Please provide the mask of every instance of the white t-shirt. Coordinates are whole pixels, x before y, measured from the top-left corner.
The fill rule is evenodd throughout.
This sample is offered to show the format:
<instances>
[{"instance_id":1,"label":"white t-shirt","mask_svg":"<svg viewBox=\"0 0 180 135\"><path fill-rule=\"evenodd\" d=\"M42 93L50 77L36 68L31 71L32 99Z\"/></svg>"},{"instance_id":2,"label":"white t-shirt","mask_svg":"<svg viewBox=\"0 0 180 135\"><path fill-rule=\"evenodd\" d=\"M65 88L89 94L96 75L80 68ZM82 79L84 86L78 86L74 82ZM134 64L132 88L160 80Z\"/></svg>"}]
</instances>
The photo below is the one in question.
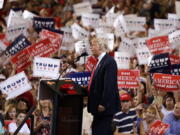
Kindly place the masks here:
<instances>
[{"instance_id":1,"label":"white t-shirt","mask_svg":"<svg viewBox=\"0 0 180 135\"><path fill-rule=\"evenodd\" d=\"M172 111L173 113L173 110L169 111L163 106L162 107L161 112L163 113L164 117L171 113Z\"/></svg>"},{"instance_id":2,"label":"white t-shirt","mask_svg":"<svg viewBox=\"0 0 180 135\"><path fill-rule=\"evenodd\" d=\"M17 128L17 124L14 122L10 123L8 126L8 130L10 133L14 133L15 132ZM30 134L30 131L26 123L25 123L20 130L19 133L24 134Z\"/></svg>"}]
</instances>

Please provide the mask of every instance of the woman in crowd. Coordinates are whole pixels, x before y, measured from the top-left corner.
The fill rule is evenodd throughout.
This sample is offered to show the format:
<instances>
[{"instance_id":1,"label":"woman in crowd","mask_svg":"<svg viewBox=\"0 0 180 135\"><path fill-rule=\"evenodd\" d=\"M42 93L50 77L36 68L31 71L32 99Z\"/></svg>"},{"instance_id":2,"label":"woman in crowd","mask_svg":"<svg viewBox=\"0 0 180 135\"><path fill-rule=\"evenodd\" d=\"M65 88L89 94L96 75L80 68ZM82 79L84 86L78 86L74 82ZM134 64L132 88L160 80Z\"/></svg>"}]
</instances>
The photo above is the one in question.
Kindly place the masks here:
<instances>
[{"instance_id":1,"label":"woman in crowd","mask_svg":"<svg viewBox=\"0 0 180 135\"><path fill-rule=\"evenodd\" d=\"M5 109L5 120L13 120L13 122L16 118L17 113L16 106L15 104L10 104L6 106Z\"/></svg>"}]
</instances>

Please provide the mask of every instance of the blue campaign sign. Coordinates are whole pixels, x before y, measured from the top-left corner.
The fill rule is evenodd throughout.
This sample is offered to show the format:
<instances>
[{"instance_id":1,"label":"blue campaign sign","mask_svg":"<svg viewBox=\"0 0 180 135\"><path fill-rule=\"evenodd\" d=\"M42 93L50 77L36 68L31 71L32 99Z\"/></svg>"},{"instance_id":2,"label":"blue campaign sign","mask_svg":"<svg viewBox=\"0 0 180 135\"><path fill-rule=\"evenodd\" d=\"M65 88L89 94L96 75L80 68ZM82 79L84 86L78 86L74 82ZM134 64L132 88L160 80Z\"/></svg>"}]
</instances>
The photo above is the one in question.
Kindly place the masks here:
<instances>
[{"instance_id":1,"label":"blue campaign sign","mask_svg":"<svg viewBox=\"0 0 180 135\"><path fill-rule=\"evenodd\" d=\"M160 70L169 70L170 72L170 66L171 66L170 62L170 58L169 53L164 53L162 54L154 55L151 61L149 67L150 65L150 72L153 73Z\"/></svg>"},{"instance_id":2,"label":"blue campaign sign","mask_svg":"<svg viewBox=\"0 0 180 135\"><path fill-rule=\"evenodd\" d=\"M41 29L46 28L54 28L55 24L55 22L54 18L48 18L38 17L34 17L33 20L33 25L35 29L39 32Z\"/></svg>"},{"instance_id":3,"label":"blue campaign sign","mask_svg":"<svg viewBox=\"0 0 180 135\"><path fill-rule=\"evenodd\" d=\"M10 56L14 55L22 50L30 45L31 45L31 44L26 37L22 34L19 36L18 36L12 44L6 48L5 53L8 57L10 54Z\"/></svg>"},{"instance_id":4,"label":"blue campaign sign","mask_svg":"<svg viewBox=\"0 0 180 135\"><path fill-rule=\"evenodd\" d=\"M73 72L75 73L70 73L66 75L67 78L71 78L74 82L82 86L87 86L90 79L91 73L92 72Z\"/></svg>"},{"instance_id":5,"label":"blue campaign sign","mask_svg":"<svg viewBox=\"0 0 180 135\"><path fill-rule=\"evenodd\" d=\"M180 64L173 64L175 65L171 65L171 74L176 75L180 75Z\"/></svg>"}]
</instances>

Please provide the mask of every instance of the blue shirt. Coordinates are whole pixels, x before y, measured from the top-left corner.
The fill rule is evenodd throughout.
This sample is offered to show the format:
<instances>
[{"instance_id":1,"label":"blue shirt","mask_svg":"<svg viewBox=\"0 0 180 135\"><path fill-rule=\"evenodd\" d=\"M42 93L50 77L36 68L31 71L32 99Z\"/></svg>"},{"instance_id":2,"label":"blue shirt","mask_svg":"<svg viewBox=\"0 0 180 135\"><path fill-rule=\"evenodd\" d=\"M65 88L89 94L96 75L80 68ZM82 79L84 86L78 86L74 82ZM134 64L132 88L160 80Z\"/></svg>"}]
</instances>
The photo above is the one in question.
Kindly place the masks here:
<instances>
[{"instance_id":1,"label":"blue shirt","mask_svg":"<svg viewBox=\"0 0 180 135\"><path fill-rule=\"evenodd\" d=\"M166 135L180 135L180 119L178 120L176 120L174 115L173 112L168 115L164 117L163 122L169 124L170 125L170 129L169 127L165 134Z\"/></svg>"}]
</instances>

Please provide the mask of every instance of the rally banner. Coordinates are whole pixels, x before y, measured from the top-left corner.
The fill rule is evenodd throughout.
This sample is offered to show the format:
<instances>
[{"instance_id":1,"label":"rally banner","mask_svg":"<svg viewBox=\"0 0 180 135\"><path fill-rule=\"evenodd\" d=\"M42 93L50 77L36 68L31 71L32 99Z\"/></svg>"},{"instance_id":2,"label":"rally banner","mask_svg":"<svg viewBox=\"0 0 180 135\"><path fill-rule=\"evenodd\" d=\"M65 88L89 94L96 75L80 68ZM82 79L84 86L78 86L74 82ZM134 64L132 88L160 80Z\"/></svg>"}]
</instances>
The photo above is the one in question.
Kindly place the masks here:
<instances>
[{"instance_id":1,"label":"rally banner","mask_svg":"<svg viewBox=\"0 0 180 135\"><path fill-rule=\"evenodd\" d=\"M4 4L4 0L0 0L0 9L2 9Z\"/></svg>"},{"instance_id":2,"label":"rally banner","mask_svg":"<svg viewBox=\"0 0 180 135\"><path fill-rule=\"evenodd\" d=\"M180 26L179 27L180 23L180 16L179 16L176 14L174 14L168 13L168 20L172 20L173 21L176 28L179 28Z\"/></svg>"},{"instance_id":3,"label":"rally banner","mask_svg":"<svg viewBox=\"0 0 180 135\"><path fill-rule=\"evenodd\" d=\"M178 85L180 82L180 76L168 74L155 73L153 76L153 83L155 87L159 90L166 91L166 92L169 91L175 91L179 90Z\"/></svg>"},{"instance_id":4,"label":"rally banner","mask_svg":"<svg viewBox=\"0 0 180 135\"><path fill-rule=\"evenodd\" d=\"M175 64L180 64L180 57L175 55L170 55L170 62L172 65Z\"/></svg>"},{"instance_id":5,"label":"rally banner","mask_svg":"<svg viewBox=\"0 0 180 135\"><path fill-rule=\"evenodd\" d=\"M114 31L112 24L110 24L105 21L101 19L99 20L99 24L102 24L98 26L99 27L95 29L96 33L113 33L113 29Z\"/></svg>"},{"instance_id":6,"label":"rally banner","mask_svg":"<svg viewBox=\"0 0 180 135\"><path fill-rule=\"evenodd\" d=\"M126 17L125 15L125 19L127 26L128 30L131 31L145 31L146 30L144 26L145 26L146 22L146 18L144 17Z\"/></svg>"},{"instance_id":7,"label":"rally banner","mask_svg":"<svg viewBox=\"0 0 180 135\"><path fill-rule=\"evenodd\" d=\"M0 82L0 90L1 90L3 94L7 94L7 98L6 98L7 100L13 98L14 98L32 89L32 87L25 73L23 72L21 72L13 76L2 82Z\"/></svg>"},{"instance_id":8,"label":"rally banner","mask_svg":"<svg viewBox=\"0 0 180 135\"><path fill-rule=\"evenodd\" d=\"M87 52L89 53L90 51L90 47L88 39L84 39L84 40L79 41L75 43L75 50L76 54L81 54Z\"/></svg>"},{"instance_id":9,"label":"rally banner","mask_svg":"<svg viewBox=\"0 0 180 135\"><path fill-rule=\"evenodd\" d=\"M74 11L76 16L81 16L82 13L92 13L92 9L91 5L89 1L85 2L83 2L76 4L73 5Z\"/></svg>"},{"instance_id":10,"label":"rally banner","mask_svg":"<svg viewBox=\"0 0 180 135\"><path fill-rule=\"evenodd\" d=\"M23 71L25 69L29 66L30 66L31 62L30 57L30 55L27 49L25 49L21 51L15 55L11 58L12 63L16 64L16 71L19 72Z\"/></svg>"},{"instance_id":11,"label":"rally banner","mask_svg":"<svg viewBox=\"0 0 180 135\"><path fill-rule=\"evenodd\" d=\"M148 47L152 54L158 54L162 53L171 52L171 47L169 41L168 36L158 36L160 37L155 37L147 40L146 43L147 43L147 47Z\"/></svg>"},{"instance_id":12,"label":"rally banner","mask_svg":"<svg viewBox=\"0 0 180 135\"><path fill-rule=\"evenodd\" d=\"M128 70L118 70L118 87L119 89L124 88L138 88L139 86L140 75L140 71L138 70L130 70L126 69Z\"/></svg>"},{"instance_id":13,"label":"rally banner","mask_svg":"<svg viewBox=\"0 0 180 135\"><path fill-rule=\"evenodd\" d=\"M142 65L147 64L147 66L151 57L152 57L150 52L148 48L145 46L144 47L138 48L136 50L136 54L138 61L139 65Z\"/></svg>"},{"instance_id":14,"label":"rally banner","mask_svg":"<svg viewBox=\"0 0 180 135\"><path fill-rule=\"evenodd\" d=\"M129 69L130 67L130 59L131 57L129 53L127 52L115 52L114 57L115 60L117 64L119 70L120 69Z\"/></svg>"},{"instance_id":15,"label":"rally banner","mask_svg":"<svg viewBox=\"0 0 180 135\"><path fill-rule=\"evenodd\" d=\"M8 40L12 41L16 38L21 34L25 35L26 37L27 35L27 31L28 25L27 27L27 22L23 22L25 23L21 23L7 27L7 30L6 35Z\"/></svg>"},{"instance_id":16,"label":"rally banner","mask_svg":"<svg viewBox=\"0 0 180 135\"><path fill-rule=\"evenodd\" d=\"M156 70L163 69L165 69L170 70L170 66L171 66L170 60L169 53L163 53L165 54L154 55L151 60L149 65L150 69L150 72L156 72Z\"/></svg>"},{"instance_id":17,"label":"rally banner","mask_svg":"<svg viewBox=\"0 0 180 135\"><path fill-rule=\"evenodd\" d=\"M171 125L161 122L163 121L157 120L153 123L151 124L153 125L151 125L149 130L147 134L148 135L164 135L166 131L170 126Z\"/></svg>"},{"instance_id":18,"label":"rally banner","mask_svg":"<svg viewBox=\"0 0 180 135\"><path fill-rule=\"evenodd\" d=\"M74 73L70 73L66 75L67 78L71 78L74 82L82 86L88 86L88 83L90 79L91 73L89 72L76 72Z\"/></svg>"},{"instance_id":19,"label":"rally banner","mask_svg":"<svg viewBox=\"0 0 180 135\"><path fill-rule=\"evenodd\" d=\"M39 31L44 28L54 28L55 24L55 22L54 18L48 18L38 17L34 17L33 20L33 25L36 30Z\"/></svg>"},{"instance_id":20,"label":"rally banner","mask_svg":"<svg viewBox=\"0 0 180 135\"><path fill-rule=\"evenodd\" d=\"M114 47L114 42L115 38L114 40L114 34L112 33L97 33L97 38L101 39L105 44L107 44L109 50L112 51Z\"/></svg>"},{"instance_id":21,"label":"rally banner","mask_svg":"<svg viewBox=\"0 0 180 135\"><path fill-rule=\"evenodd\" d=\"M94 56L89 56L87 59L85 64L86 70L91 72L94 68L96 65L98 61Z\"/></svg>"},{"instance_id":22,"label":"rally banner","mask_svg":"<svg viewBox=\"0 0 180 135\"><path fill-rule=\"evenodd\" d=\"M171 74L174 75L180 75L180 64L173 64L175 65L171 65Z\"/></svg>"},{"instance_id":23,"label":"rally banner","mask_svg":"<svg viewBox=\"0 0 180 135\"><path fill-rule=\"evenodd\" d=\"M58 59L49 58L39 57L34 57L33 66L33 76L36 77L54 78L58 78L59 74L60 64L60 60Z\"/></svg>"},{"instance_id":24,"label":"rally banner","mask_svg":"<svg viewBox=\"0 0 180 135\"><path fill-rule=\"evenodd\" d=\"M175 48L179 46L180 46L179 41L180 43L180 30L178 30L168 35L169 41L173 46L173 48Z\"/></svg>"},{"instance_id":25,"label":"rally banner","mask_svg":"<svg viewBox=\"0 0 180 135\"><path fill-rule=\"evenodd\" d=\"M180 15L180 1L175 1L175 7L177 15Z\"/></svg>"},{"instance_id":26,"label":"rally banner","mask_svg":"<svg viewBox=\"0 0 180 135\"><path fill-rule=\"evenodd\" d=\"M11 45L6 48L5 54L8 56L12 56L16 54L17 53L30 45L32 44L28 41L28 40L24 35L20 35L20 36L16 38L16 39Z\"/></svg>"},{"instance_id":27,"label":"rally banner","mask_svg":"<svg viewBox=\"0 0 180 135\"><path fill-rule=\"evenodd\" d=\"M63 37L63 33L61 34L56 33L48 30L43 29L40 33L41 34L39 34L41 39L49 39L51 41L51 45L53 46L55 52L58 50L62 42Z\"/></svg>"},{"instance_id":28,"label":"rally banner","mask_svg":"<svg viewBox=\"0 0 180 135\"><path fill-rule=\"evenodd\" d=\"M95 28L99 26L99 21L100 15L98 14L84 13L82 15L82 22L83 26Z\"/></svg>"},{"instance_id":29,"label":"rally banner","mask_svg":"<svg viewBox=\"0 0 180 135\"><path fill-rule=\"evenodd\" d=\"M154 19L154 24L155 30L161 30L166 29L170 29L175 27L174 24L172 20L164 19Z\"/></svg>"},{"instance_id":30,"label":"rally banner","mask_svg":"<svg viewBox=\"0 0 180 135\"><path fill-rule=\"evenodd\" d=\"M120 44L120 48L119 46L118 51L122 51L129 52L129 53L131 56L132 58L135 54L135 48L133 44L134 44L133 40L132 40L128 38L123 37L121 43Z\"/></svg>"},{"instance_id":31,"label":"rally banner","mask_svg":"<svg viewBox=\"0 0 180 135\"><path fill-rule=\"evenodd\" d=\"M72 37L73 35L74 39L81 40L85 38L88 38L90 33L88 33L90 32L86 30L76 23L72 24L74 25L71 25L72 33Z\"/></svg>"},{"instance_id":32,"label":"rally banner","mask_svg":"<svg viewBox=\"0 0 180 135\"><path fill-rule=\"evenodd\" d=\"M118 36L124 35L127 31L128 32L127 28L127 24L123 15L119 15L115 20L113 25L115 29L115 34Z\"/></svg>"},{"instance_id":33,"label":"rally banner","mask_svg":"<svg viewBox=\"0 0 180 135\"><path fill-rule=\"evenodd\" d=\"M31 56L34 57L34 56L47 57L54 53L54 49L51 45L51 43L49 39L45 39L40 41L39 42L32 45L28 48L28 51Z\"/></svg>"}]
</instances>

